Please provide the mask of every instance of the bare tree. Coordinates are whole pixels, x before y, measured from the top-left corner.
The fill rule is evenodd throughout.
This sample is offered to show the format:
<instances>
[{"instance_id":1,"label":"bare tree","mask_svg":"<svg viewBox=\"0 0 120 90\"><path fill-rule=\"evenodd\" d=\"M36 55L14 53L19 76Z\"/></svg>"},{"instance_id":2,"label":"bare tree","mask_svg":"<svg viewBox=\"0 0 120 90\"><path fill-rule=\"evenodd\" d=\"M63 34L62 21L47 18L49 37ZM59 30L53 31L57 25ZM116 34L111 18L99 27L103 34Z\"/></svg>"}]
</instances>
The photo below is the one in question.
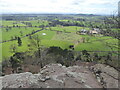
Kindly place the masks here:
<instances>
[{"instance_id":1,"label":"bare tree","mask_svg":"<svg viewBox=\"0 0 120 90\"><path fill-rule=\"evenodd\" d=\"M114 13L110 16L106 16L104 19L104 29L105 27L104 31L103 28L101 31L103 35L106 35L111 36L115 38L120 39L119 31L115 32L111 29L115 28L118 29L120 28L120 17L117 13L116 15L116 12Z\"/></svg>"},{"instance_id":2,"label":"bare tree","mask_svg":"<svg viewBox=\"0 0 120 90\"><path fill-rule=\"evenodd\" d=\"M40 53L41 49L41 37L40 39L39 35L34 35L30 40L31 46L32 46L36 48L37 48L38 52L39 59L41 56L41 51Z\"/></svg>"}]
</instances>

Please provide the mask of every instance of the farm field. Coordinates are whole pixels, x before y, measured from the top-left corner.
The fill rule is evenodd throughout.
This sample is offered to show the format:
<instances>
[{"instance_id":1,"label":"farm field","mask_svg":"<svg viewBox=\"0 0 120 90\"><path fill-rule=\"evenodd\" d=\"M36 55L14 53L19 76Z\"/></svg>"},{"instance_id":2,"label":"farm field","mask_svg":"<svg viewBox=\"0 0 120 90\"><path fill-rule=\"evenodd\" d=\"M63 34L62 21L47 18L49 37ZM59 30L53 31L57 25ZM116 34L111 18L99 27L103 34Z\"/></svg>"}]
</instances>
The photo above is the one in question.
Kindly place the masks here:
<instances>
[{"instance_id":1,"label":"farm field","mask_svg":"<svg viewBox=\"0 0 120 90\"><path fill-rule=\"evenodd\" d=\"M4 59L8 58L14 54L11 50L11 47L14 45L16 47L16 51L19 52L29 52L31 47L34 52L36 50L35 46L30 45L32 46L30 47L29 45L31 44L30 37L25 35L30 34L33 32L37 31L38 30L42 30L35 33L34 33L30 36L34 36L38 35L40 40L41 40L41 46L49 47L52 46L57 46L62 48L63 49L68 49L72 50L68 47L71 45L74 45L74 51L80 51L84 50L91 51L118 51L118 40L114 38L109 36L97 35L83 35L75 33L78 31L85 30L89 31L92 29L88 27L74 26L63 26L61 25L45 27L50 23L50 21L44 20L31 20L29 21L2 21L2 25L5 27L2 27L2 41L0 41L0 42L5 41L7 42L2 43L0 43L1 46L2 44L2 58ZM11 38L15 38L15 36L17 37L21 37L22 45L23 46L18 46L18 41L16 40L10 41L8 42L6 41L13 39ZM26 22L29 23L33 24L32 25L31 28L29 25L25 24ZM44 24L45 28L38 27ZM67 20L61 20L59 21L68 22L68 20ZM16 27L17 24L20 27ZM15 27L12 26L15 25ZM10 27L12 28L9 28ZM44 34L46 35L43 35Z\"/></svg>"},{"instance_id":2,"label":"farm field","mask_svg":"<svg viewBox=\"0 0 120 90\"><path fill-rule=\"evenodd\" d=\"M19 21L4 21L3 19L2 24L2 25L6 27L7 26L11 26L15 25L16 27L16 25L21 26L27 26Z\"/></svg>"},{"instance_id":3,"label":"farm field","mask_svg":"<svg viewBox=\"0 0 120 90\"><path fill-rule=\"evenodd\" d=\"M21 37L26 35L27 34L32 33L32 31L40 30L42 28L29 27L19 27L21 28L16 27L15 28L11 28L8 32L6 32L6 28L2 28L2 40L5 41L5 40L9 40L15 36L17 36Z\"/></svg>"},{"instance_id":4,"label":"farm field","mask_svg":"<svg viewBox=\"0 0 120 90\"><path fill-rule=\"evenodd\" d=\"M65 27L61 26L57 26L59 27L51 27L52 30L61 31L68 32L72 32L81 31L79 30L83 29L89 30L89 28L80 27L74 26L63 26ZM48 27L47 29L49 29Z\"/></svg>"}]
</instances>

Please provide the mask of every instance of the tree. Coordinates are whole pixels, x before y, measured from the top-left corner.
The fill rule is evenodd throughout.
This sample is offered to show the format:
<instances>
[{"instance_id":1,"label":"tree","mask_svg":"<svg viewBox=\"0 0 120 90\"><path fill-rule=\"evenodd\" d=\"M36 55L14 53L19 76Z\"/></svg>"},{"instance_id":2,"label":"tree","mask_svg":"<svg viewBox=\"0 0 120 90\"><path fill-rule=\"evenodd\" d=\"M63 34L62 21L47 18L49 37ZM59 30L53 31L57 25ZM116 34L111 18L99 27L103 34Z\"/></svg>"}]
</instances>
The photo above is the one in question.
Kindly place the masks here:
<instances>
[{"instance_id":1,"label":"tree","mask_svg":"<svg viewBox=\"0 0 120 90\"><path fill-rule=\"evenodd\" d=\"M38 35L34 35L30 40L31 45L35 47L36 49L37 47L39 59L41 56L41 51L40 53L41 49L41 40L39 36Z\"/></svg>"},{"instance_id":2,"label":"tree","mask_svg":"<svg viewBox=\"0 0 120 90\"><path fill-rule=\"evenodd\" d=\"M15 25L12 26L15 27Z\"/></svg>"},{"instance_id":3,"label":"tree","mask_svg":"<svg viewBox=\"0 0 120 90\"><path fill-rule=\"evenodd\" d=\"M21 30L20 32L21 36L23 36L23 32Z\"/></svg>"},{"instance_id":4,"label":"tree","mask_svg":"<svg viewBox=\"0 0 120 90\"><path fill-rule=\"evenodd\" d=\"M115 32L111 29L114 28L119 29L120 27L120 16L118 15L112 14L114 15L112 15L108 17L104 17L104 28L106 29L102 30L101 31L103 35L111 36L115 38L120 39L119 31L117 32Z\"/></svg>"},{"instance_id":5,"label":"tree","mask_svg":"<svg viewBox=\"0 0 120 90\"><path fill-rule=\"evenodd\" d=\"M81 55L78 55L76 59L77 60L81 60Z\"/></svg>"},{"instance_id":6,"label":"tree","mask_svg":"<svg viewBox=\"0 0 120 90\"><path fill-rule=\"evenodd\" d=\"M90 55L87 50L82 50L83 58L85 61L90 62L91 60Z\"/></svg>"},{"instance_id":7,"label":"tree","mask_svg":"<svg viewBox=\"0 0 120 90\"><path fill-rule=\"evenodd\" d=\"M99 57L97 53L94 53L93 55L93 59L94 61L98 61L99 59Z\"/></svg>"},{"instance_id":8,"label":"tree","mask_svg":"<svg viewBox=\"0 0 120 90\"><path fill-rule=\"evenodd\" d=\"M12 56L10 58L10 60L9 60L13 69L13 74L16 70L17 72L17 67L20 67L23 62L23 58L24 60L23 55L23 54L18 52L16 53Z\"/></svg>"},{"instance_id":9,"label":"tree","mask_svg":"<svg viewBox=\"0 0 120 90\"><path fill-rule=\"evenodd\" d=\"M49 29L51 32L52 29L49 25Z\"/></svg>"},{"instance_id":10,"label":"tree","mask_svg":"<svg viewBox=\"0 0 120 90\"><path fill-rule=\"evenodd\" d=\"M18 37L18 46L21 46L22 45L22 41L20 37Z\"/></svg>"},{"instance_id":11,"label":"tree","mask_svg":"<svg viewBox=\"0 0 120 90\"><path fill-rule=\"evenodd\" d=\"M6 32L8 32L8 30L10 29L6 28Z\"/></svg>"},{"instance_id":12,"label":"tree","mask_svg":"<svg viewBox=\"0 0 120 90\"><path fill-rule=\"evenodd\" d=\"M15 39L13 38L15 37L11 36L11 40Z\"/></svg>"},{"instance_id":13,"label":"tree","mask_svg":"<svg viewBox=\"0 0 120 90\"><path fill-rule=\"evenodd\" d=\"M29 39L32 39L32 37L33 36L29 35Z\"/></svg>"},{"instance_id":14,"label":"tree","mask_svg":"<svg viewBox=\"0 0 120 90\"><path fill-rule=\"evenodd\" d=\"M16 36L14 36L15 40L17 40L19 38Z\"/></svg>"},{"instance_id":15,"label":"tree","mask_svg":"<svg viewBox=\"0 0 120 90\"><path fill-rule=\"evenodd\" d=\"M86 42L89 42L90 38L88 36L86 39Z\"/></svg>"},{"instance_id":16,"label":"tree","mask_svg":"<svg viewBox=\"0 0 120 90\"><path fill-rule=\"evenodd\" d=\"M109 52L106 57L107 60L112 60L112 54L113 53Z\"/></svg>"},{"instance_id":17,"label":"tree","mask_svg":"<svg viewBox=\"0 0 120 90\"><path fill-rule=\"evenodd\" d=\"M85 38L83 36L81 39L84 44L85 42Z\"/></svg>"},{"instance_id":18,"label":"tree","mask_svg":"<svg viewBox=\"0 0 120 90\"><path fill-rule=\"evenodd\" d=\"M16 44L12 44L10 47L10 50L14 53L16 53L17 48Z\"/></svg>"},{"instance_id":19,"label":"tree","mask_svg":"<svg viewBox=\"0 0 120 90\"><path fill-rule=\"evenodd\" d=\"M40 25L39 28L42 28L42 31L45 27L44 23L43 25Z\"/></svg>"}]
</instances>

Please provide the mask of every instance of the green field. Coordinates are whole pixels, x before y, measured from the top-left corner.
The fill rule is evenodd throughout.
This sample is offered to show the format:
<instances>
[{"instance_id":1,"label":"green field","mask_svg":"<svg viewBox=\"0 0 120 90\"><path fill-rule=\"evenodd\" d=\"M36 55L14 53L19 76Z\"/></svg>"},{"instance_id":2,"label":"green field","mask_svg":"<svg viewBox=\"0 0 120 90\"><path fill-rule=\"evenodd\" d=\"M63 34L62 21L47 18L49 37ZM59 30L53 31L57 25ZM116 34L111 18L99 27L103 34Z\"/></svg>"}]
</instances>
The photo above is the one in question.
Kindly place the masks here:
<instances>
[{"instance_id":1,"label":"green field","mask_svg":"<svg viewBox=\"0 0 120 90\"><path fill-rule=\"evenodd\" d=\"M89 30L89 28L80 27L74 26L59 26L57 27L51 27L52 30L61 31L68 32L72 32L81 31L79 30L83 29ZM48 27L47 29L49 29Z\"/></svg>"},{"instance_id":2,"label":"green field","mask_svg":"<svg viewBox=\"0 0 120 90\"><path fill-rule=\"evenodd\" d=\"M64 49L69 49L69 45L74 45L75 47L75 51L87 50L88 51L113 51L111 50L117 51L118 49L118 40L108 36L98 36L80 35L76 34L76 32L81 30L82 29L90 30L89 28L85 27L86 28L75 26L58 26L54 27L47 27L47 28L32 35L32 36L37 35L38 35L41 41L41 45L45 46L46 47L54 46L58 46ZM0 43L0 47L2 44L2 58L4 59L8 58L13 55L13 52L11 52L11 49L10 49L12 45L14 45L18 48L16 50L19 52L28 52L29 50L29 49L28 45L30 44L30 40L29 37L25 37L21 38L22 42L22 46L18 46L17 40L3 43ZM6 31L6 28L2 28L2 41L9 40L13 37L15 36L20 37L27 35L25 34L29 34L33 31L39 30L42 28L34 27L16 27L12 27L10 30ZM13 26L13 23L18 23L15 25L25 26L27 26L26 25L20 22L12 21L3 21L2 25L3 24L5 26ZM39 24L37 20L32 20L34 21L23 21L26 22L31 22L33 26L46 25L49 23L46 21L39 21ZM31 48L35 48L32 50L34 51L36 50L35 46L31 46ZM86 39L85 40L85 42L82 42L82 38ZM47 35L43 35L44 32ZM58 31L62 31L63 32L58 32ZM89 39L88 41L86 40ZM78 42L79 40L79 44ZM112 50L111 48L112 46Z\"/></svg>"},{"instance_id":3,"label":"green field","mask_svg":"<svg viewBox=\"0 0 120 90\"><path fill-rule=\"evenodd\" d=\"M15 27L10 29L9 28L8 32L6 32L6 28L2 28L2 40L5 41L6 40L10 40L11 38L12 37L17 36L21 37L22 36L26 36L24 35L29 34L33 31L40 30L42 28L29 27L23 27L17 28L19 27Z\"/></svg>"},{"instance_id":4,"label":"green field","mask_svg":"<svg viewBox=\"0 0 120 90\"><path fill-rule=\"evenodd\" d=\"M2 25L6 27L7 26L11 26L15 25L16 27L16 25L21 26L27 26L19 21L2 21Z\"/></svg>"}]
</instances>

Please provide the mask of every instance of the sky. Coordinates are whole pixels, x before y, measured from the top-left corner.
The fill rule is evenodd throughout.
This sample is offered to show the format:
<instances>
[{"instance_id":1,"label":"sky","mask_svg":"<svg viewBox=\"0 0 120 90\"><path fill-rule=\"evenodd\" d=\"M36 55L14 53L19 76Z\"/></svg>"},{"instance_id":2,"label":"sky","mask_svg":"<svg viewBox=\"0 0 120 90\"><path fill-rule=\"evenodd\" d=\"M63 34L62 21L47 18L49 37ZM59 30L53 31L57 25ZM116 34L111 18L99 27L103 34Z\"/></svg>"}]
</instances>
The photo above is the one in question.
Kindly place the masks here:
<instances>
[{"instance_id":1,"label":"sky","mask_svg":"<svg viewBox=\"0 0 120 90\"><path fill-rule=\"evenodd\" d=\"M4 14L5 13L51 13L72 14L107 14L109 15L117 12L118 4L118 3L120 0L0 0L0 13Z\"/></svg>"}]
</instances>

